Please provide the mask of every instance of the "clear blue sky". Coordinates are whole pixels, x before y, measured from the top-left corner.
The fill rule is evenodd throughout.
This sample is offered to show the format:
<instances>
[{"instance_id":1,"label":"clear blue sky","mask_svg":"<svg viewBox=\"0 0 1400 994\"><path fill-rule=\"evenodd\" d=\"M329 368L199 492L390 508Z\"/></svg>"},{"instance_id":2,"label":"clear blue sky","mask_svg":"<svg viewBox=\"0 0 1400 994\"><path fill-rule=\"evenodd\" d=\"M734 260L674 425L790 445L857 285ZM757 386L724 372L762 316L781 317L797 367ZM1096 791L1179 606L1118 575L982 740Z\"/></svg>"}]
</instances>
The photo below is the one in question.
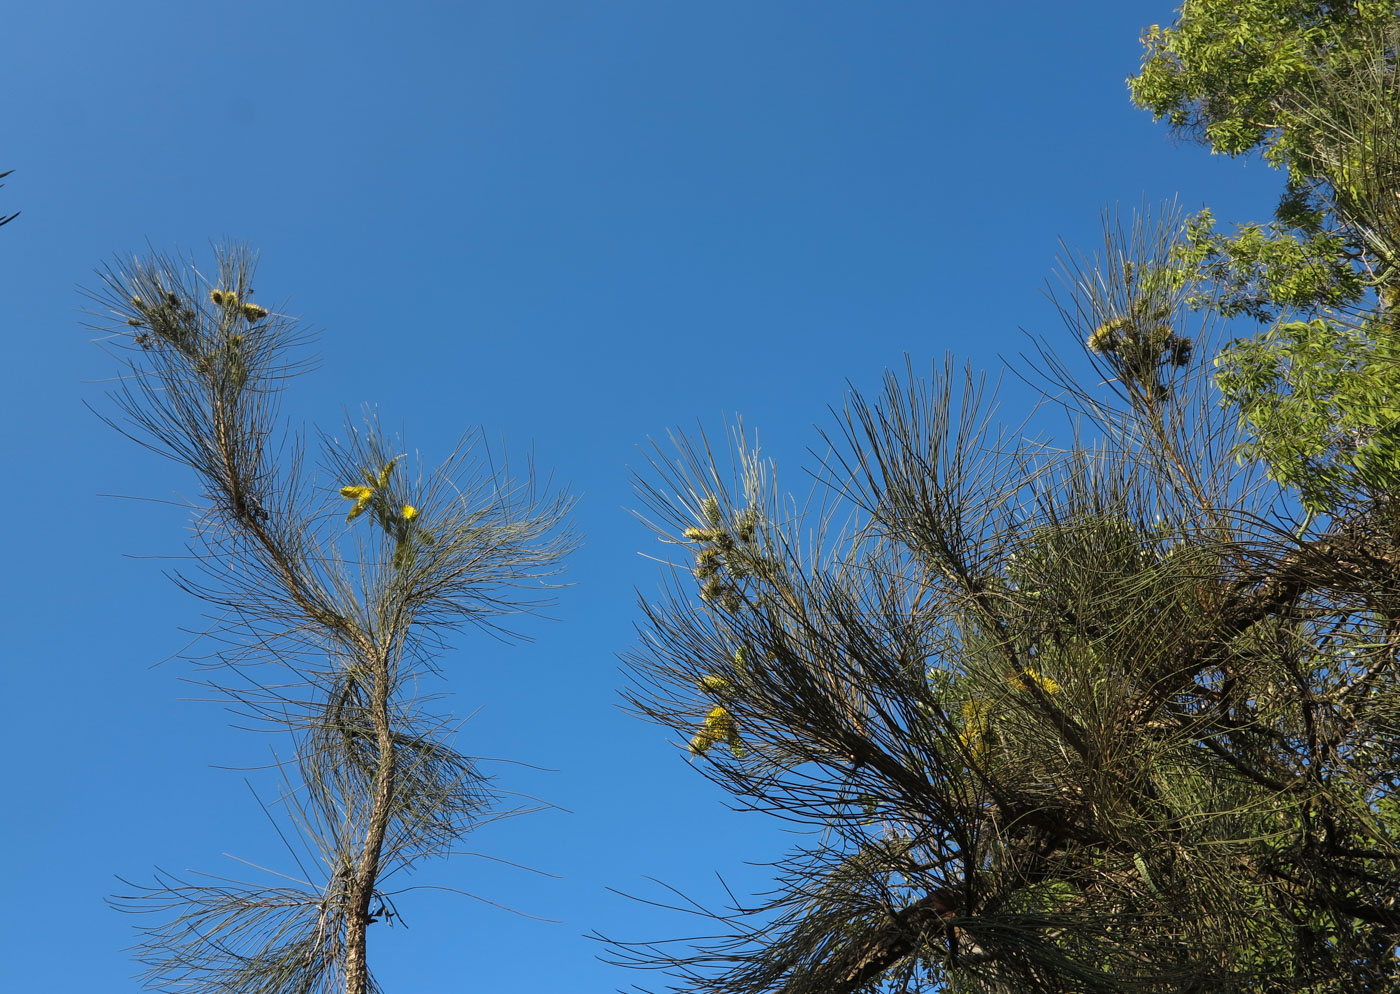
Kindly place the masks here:
<instances>
[{"instance_id":1,"label":"clear blue sky","mask_svg":"<svg viewBox=\"0 0 1400 994\"><path fill-rule=\"evenodd\" d=\"M263 252L257 289L322 329L320 369L291 384L289 416L339 431L343 411L371 402L430 459L475 424L574 487L587 545L574 557L553 623L532 624L527 646L465 637L445 668L467 751L556 769L496 768L502 785L568 808L495 825L468 840L473 849L559 875L554 880L468 857L422 869L418 882L459 886L559 924L531 921L464 898L426 893L402 903L409 928L372 931L374 963L387 991L603 991L659 980L599 964L590 929L629 939L683 935L693 924L609 893L608 887L660 897L647 875L717 901L717 870L742 890L763 882L744 862L776 858L791 840L759 816L732 814L668 735L617 708L618 654L632 642L636 592L657 588L653 538L627 514L639 445L677 425L721 430L725 414L742 413L794 488L827 407L911 354L922 367L949 349L992 371L1026 346L1021 328L1073 348L1041 293L1061 238L1091 248L1102 206L1173 197L1233 220L1264 217L1280 183L1270 170L1178 144L1128 101L1124 79L1137 65L1140 28L1172 18L1171 0L1001 4L478 0L465 3L51 1L9 4L0 66L2 213L24 212L0 233L0 323L11 350L4 368L7 561L4 577L7 779L1 838L11 860L0 920L6 990L133 992L130 920L103 906L119 875L145 881L154 865L241 875L224 853L283 865L274 836L232 768L265 761L268 740L229 729L218 705L190 703L189 665L176 659L202 610L165 580L159 558L182 553L186 521L176 508L97 495L173 498L196 491L187 472L126 442L92 416L114 367L83 330L77 289L112 254L152 247L207 256L211 239L243 239ZM1001 408L1015 422L1034 397L1008 377Z\"/></svg>"}]
</instances>

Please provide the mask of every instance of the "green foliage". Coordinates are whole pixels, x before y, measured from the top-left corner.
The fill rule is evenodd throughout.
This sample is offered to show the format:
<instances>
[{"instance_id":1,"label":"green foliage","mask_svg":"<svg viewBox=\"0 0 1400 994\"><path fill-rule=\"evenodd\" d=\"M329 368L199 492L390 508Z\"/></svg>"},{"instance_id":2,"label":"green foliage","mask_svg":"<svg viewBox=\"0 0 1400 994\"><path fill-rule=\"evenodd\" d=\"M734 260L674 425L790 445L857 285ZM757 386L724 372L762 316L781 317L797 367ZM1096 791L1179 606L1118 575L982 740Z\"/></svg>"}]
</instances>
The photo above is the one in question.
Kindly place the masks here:
<instances>
[{"instance_id":1,"label":"green foliage","mask_svg":"<svg viewBox=\"0 0 1400 994\"><path fill-rule=\"evenodd\" d=\"M1274 480L1299 491L1304 506L1314 514L1349 505L1368 497L1400 493L1400 340L1391 328L1369 324L1354 329L1320 317L1311 321L1279 324L1260 337L1233 342L1216 360L1220 370L1217 380L1226 401L1236 407L1251 436L1240 448L1241 458L1262 460Z\"/></svg>"},{"instance_id":2,"label":"green foliage","mask_svg":"<svg viewBox=\"0 0 1400 994\"><path fill-rule=\"evenodd\" d=\"M1397 385L1394 312L1400 278L1400 78L1395 65L1400 22L1394 2L1302 3L1295 0L1196 0L1183 5L1173 26L1148 29L1141 73L1131 81L1136 102L1221 152L1236 155L1257 149L1289 175L1273 224L1241 224L1232 235L1219 233L1209 209L1190 219L1174 256L1193 307L1272 325L1258 337L1232 343L1218 359L1220 388L1249 436L1238 449L1241 458L1261 461L1273 479L1296 491L1312 514L1395 490Z\"/></svg>"},{"instance_id":3,"label":"green foliage","mask_svg":"<svg viewBox=\"0 0 1400 994\"><path fill-rule=\"evenodd\" d=\"M1152 26L1143 33L1144 53L1140 73L1129 81L1135 102L1176 129L1196 134L1218 152L1236 156L1262 147L1265 158L1275 165L1291 166L1311 150L1312 130L1293 102L1297 94L1316 88L1320 76L1328 67L1344 63L1349 51L1374 28L1392 21L1396 8L1393 0L1357 0L1351 3L1328 0L1187 0L1170 27Z\"/></svg>"},{"instance_id":4,"label":"green foliage","mask_svg":"<svg viewBox=\"0 0 1400 994\"><path fill-rule=\"evenodd\" d=\"M1355 304L1364 297L1367 288L1360 274L1345 256L1346 238L1334 231L1325 231L1316 226L1321 215L1292 208L1290 202L1280 209L1287 222L1240 225L1232 237L1216 232L1214 214L1206 208L1189 219L1175 258L1202 288L1186 302L1196 308L1209 307L1228 317L1245 315L1265 323L1274 319L1281 310L1311 311L1319 307L1340 307Z\"/></svg>"}]
</instances>

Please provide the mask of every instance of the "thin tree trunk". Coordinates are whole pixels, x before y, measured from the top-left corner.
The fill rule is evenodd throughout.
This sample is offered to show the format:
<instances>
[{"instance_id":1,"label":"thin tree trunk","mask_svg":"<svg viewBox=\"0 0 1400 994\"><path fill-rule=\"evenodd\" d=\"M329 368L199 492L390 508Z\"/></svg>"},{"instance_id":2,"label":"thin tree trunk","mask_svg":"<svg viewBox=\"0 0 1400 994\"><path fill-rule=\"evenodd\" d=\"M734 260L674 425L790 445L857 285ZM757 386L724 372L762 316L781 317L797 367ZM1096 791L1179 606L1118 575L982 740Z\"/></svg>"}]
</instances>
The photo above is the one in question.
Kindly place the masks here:
<instances>
[{"instance_id":1,"label":"thin tree trunk","mask_svg":"<svg viewBox=\"0 0 1400 994\"><path fill-rule=\"evenodd\" d=\"M389 821L396 773L394 745L388 705L389 674L387 656L377 651L374 666L374 684L371 710L377 739L378 755L375 787L369 823L356 870L346 928L346 994L369 994L369 973L366 953L367 927L370 922L369 910L379 872L381 855Z\"/></svg>"}]
</instances>

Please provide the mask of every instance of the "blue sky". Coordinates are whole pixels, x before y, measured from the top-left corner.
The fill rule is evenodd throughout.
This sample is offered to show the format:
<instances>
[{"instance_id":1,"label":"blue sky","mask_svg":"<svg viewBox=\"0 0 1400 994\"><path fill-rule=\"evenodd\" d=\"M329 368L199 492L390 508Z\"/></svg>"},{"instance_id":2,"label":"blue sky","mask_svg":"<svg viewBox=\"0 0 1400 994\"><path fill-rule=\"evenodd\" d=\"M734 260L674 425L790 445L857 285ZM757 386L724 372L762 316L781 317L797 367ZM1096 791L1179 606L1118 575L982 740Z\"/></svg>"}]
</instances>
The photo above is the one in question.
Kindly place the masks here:
<instances>
[{"instance_id":1,"label":"blue sky","mask_svg":"<svg viewBox=\"0 0 1400 994\"><path fill-rule=\"evenodd\" d=\"M431 461L474 425L573 488L587 545L572 559L553 622L525 625L534 642L513 646L466 636L445 665L465 751L556 770L497 765L501 785L565 808L493 825L468 840L474 850L558 875L550 878L473 856L424 868L417 881L459 887L557 923L540 923L461 897L425 891L400 905L409 927L371 933L373 961L386 990L608 990L657 981L599 963L590 930L630 939L683 935L693 924L608 891L664 896L648 876L717 902L719 872L739 890L763 888L761 863L793 840L757 815L733 815L668 734L618 709L619 653L632 643L636 593L657 589L656 544L628 512L641 445L676 425L721 432L725 417L741 413L792 488L805 488L806 449L849 384L868 389L908 352L922 368L949 350L994 373L1035 334L1074 350L1041 291L1062 239L1092 249L1101 207L1171 198L1239 220L1265 217L1280 183L1267 168L1175 143L1126 97L1143 26L1172 19L1169 0L981 4L789 2L357 2L43 2L7 10L1 169L0 213L24 212L0 233L0 319L12 349L5 371L8 568L4 576L10 810L0 834L14 861L0 919L10 989L133 992L130 921L102 904L121 876L147 881L153 866L242 874L223 853L284 866L274 835L233 768L265 762L268 739L231 729L220 705L196 703L180 653L202 610L163 578L161 557L181 555L187 522L178 508L99 494L175 499L196 491L188 472L125 441L92 415L115 368L83 328L79 287L112 255L152 247L208 259L211 239L240 239L262 251L257 289L321 330L319 368L289 386L287 416L339 432L344 412L371 403ZM1008 376L1000 407L1016 423L1036 398Z\"/></svg>"}]
</instances>

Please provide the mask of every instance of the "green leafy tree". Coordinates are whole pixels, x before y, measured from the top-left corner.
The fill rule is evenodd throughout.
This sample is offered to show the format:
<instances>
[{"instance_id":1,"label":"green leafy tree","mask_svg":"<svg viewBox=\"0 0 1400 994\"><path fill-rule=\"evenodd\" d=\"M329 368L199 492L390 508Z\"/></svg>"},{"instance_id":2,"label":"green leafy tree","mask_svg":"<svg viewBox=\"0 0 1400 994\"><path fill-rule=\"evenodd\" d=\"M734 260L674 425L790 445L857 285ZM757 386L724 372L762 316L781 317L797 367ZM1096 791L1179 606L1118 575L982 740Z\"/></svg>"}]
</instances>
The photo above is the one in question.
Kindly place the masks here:
<instances>
[{"instance_id":1,"label":"green leafy tree","mask_svg":"<svg viewBox=\"0 0 1400 994\"><path fill-rule=\"evenodd\" d=\"M574 540L566 522L571 501L478 456L471 437L438 469L424 468L371 419L341 439L323 438L319 472L304 464L302 438L286 438L276 425L281 388L301 367L304 335L296 321L254 300L252 254L225 247L208 277L176 259L136 258L101 270L104 339L125 370L113 397L122 417L111 422L126 435L190 468L203 489L193 510L192 567L175 575L178 583L214 608L210 656L200 657L210 686L252 721L288 732L290 755L277 761L285 784L273 807L292 862L273 884L239 883L213 876L188 880L165 876L116 900L119 906L155 916L138 947L150 988L271 994L375 991L366 944L369 925L398 918L397 895L413 888L394 879L428 858L450 855L460 837L485 820L509 813L474 760L453 748L451 717L435 711L421 689L437 676L447 634L466 624L504 633L508 618L537 604Z\"/></svg>"},{"instance_id":2,"label":"green leafy tree","mask_svg":"<svg viewBox=\"0 0 1400 994\"><path fill-rule=\"evenodd\" d=\"M1291 167L1316 158L1317 123L1304 97L1324 90L1337 72L1351 71L1357 51L1369 45L1376 32L1390 29L1397 11L1393 0L1191 0L1180 7L1176 21L1168 27L1152 26L1143 33L1144 54L1141 72L1130 81L1135 100L1174 128L1203 140L1220 152L1234 156L1260 149L1273 164Z\"/></svg>"},{"instance_id":3,"label":"green leafy tree","mask_svg":"<svg viewBox=\"0 0 1400 994\"><path fill-rule=\"evenodd\" d=\"M1135 95L1145 106L1230 155L1258 148L1288 176L1277 219L1222 236L1209 215L1106 224L1102 250L1065 263L1056 302L1097 375L1087 384L1048 346L1035 363L1069 417L1070 446L1037 445L992 424L983 380L952 368L890 376L877 398L852 394L829 431L815 495L792 498L739 430L726 462L703 438L658 451L640 489L674 564L664 593L645 601L630 704L686 742L698 769L746 807L808 828L808 839L776 862L769 894L708 912L703 938L612 944L617 961L670 971L674 990L731 994L940 990L986 994L1093 992L1379 993L1400 988L1400 514L1397 502L1395 292L1395 29L1393 5L1196 0L1170 29L1151 29ZM1243 317L1264 322L1261 335L1227 341Z\"/></svg>"},{"instance_id":4,"label":"green leafy tree","mask_svg":"<svg viewBox=\"0 0 1400 994\"><path fill-rule=\"evenodd\" d=\"M1192 302L1230 316L1247 315L1268 326L1262 334L1239 340L1222 353L1220 385L1250 431L1242 455L1260 460L1277 480L1298 491L1307 508L1317 515L1362 504L1400 485L1400 454L1394 441L1400 412L1400 372L1394 345L1400 327L1400 98L1400 23L1394 2L1210 2L1185 4L1175 25L1146 31L1142 72L1130 82L1137 102L1177 129L1233 156L1257 150L1287 175L1284 193L1273 223L1243 225L1232 236L1219 233L1208 210L1192 220L1177 260L1202 286Z\"/></svg>"}]
</instances>

